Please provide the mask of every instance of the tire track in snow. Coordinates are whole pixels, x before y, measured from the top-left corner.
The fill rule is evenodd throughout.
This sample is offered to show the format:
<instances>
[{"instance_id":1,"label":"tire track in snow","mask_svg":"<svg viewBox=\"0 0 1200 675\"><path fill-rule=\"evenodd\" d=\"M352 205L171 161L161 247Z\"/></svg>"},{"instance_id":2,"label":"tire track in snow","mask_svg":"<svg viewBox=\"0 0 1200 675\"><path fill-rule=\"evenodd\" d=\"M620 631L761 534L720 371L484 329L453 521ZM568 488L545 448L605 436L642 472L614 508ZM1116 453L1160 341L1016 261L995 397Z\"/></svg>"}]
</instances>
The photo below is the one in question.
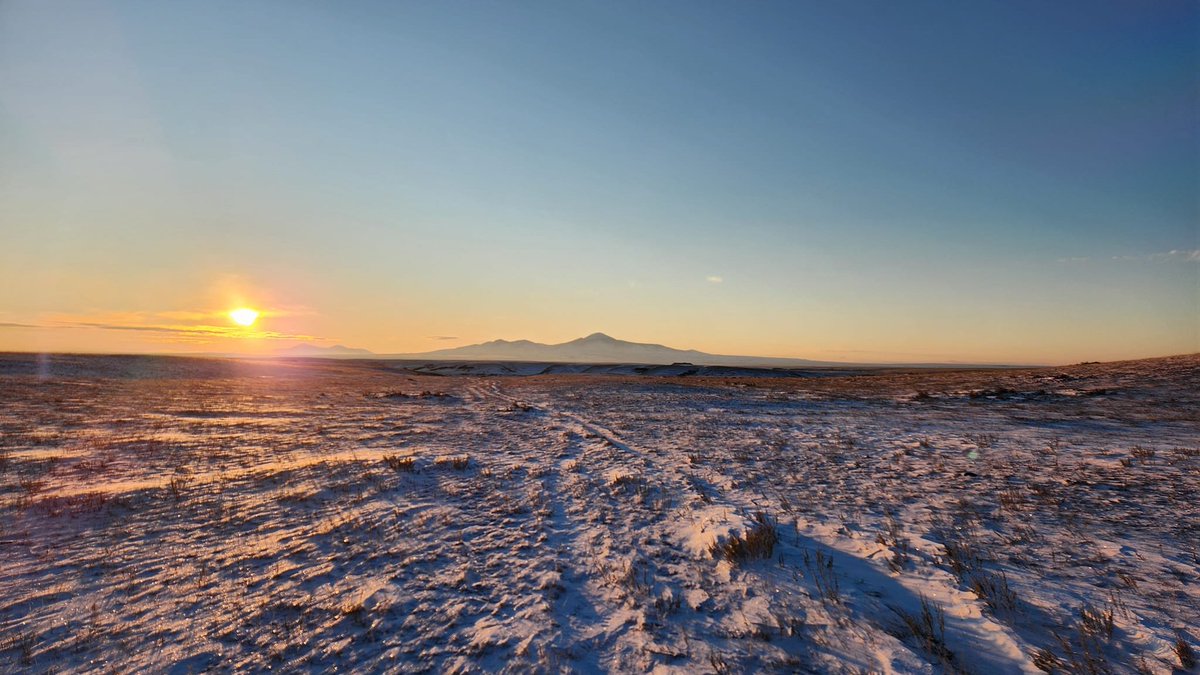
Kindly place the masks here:
<instances>
[{"instance_id":1,"label":"tire track in snow","mask_svg":"<svg viewBox=\"0 0 1200 675\"><path fill-rule=\"evenodd\" d=\"M563 654L574 658L572 668L598 672L648 668L662 661L678 663L688 653L652 636L657 619L646 617L681 595L679 589L672 595L657 573L655 561L678 560L687 557L675 546L664 552L660 525L669 520L669 512L656 513L654 504L638 503L642 490L676 502L679 490L691 489L687 482L651 461L648 453L624 443L610 430L540 401L527 414L539 416L541 434L565 439L566 449L560 453L544 484L552 502L550 523L558 557L563 561L563 589L556 606L564 632L559 642ZM490 384L475 391L518 408L530 404ZM664 485L641 484L639 477L655 476L670 478Z\"/></svg>"},{"instance_id":2,"label":"tire track in snow","mask_svg":"<svg viewBox=\"0 0 1200 675\"><path fill-rule=\"evenodd\" d=\"M963 664L972 664L990 673L1038 673L1027 654L1031 651L1010 629L983 612L982 602L960 588L948 572L917 578L891 575L865 555L860 542L833 533L831 529L796 521L795 547L783 547L790 562L799 567L801 558L811 549L833 557L835 567L868 601L860 618L879 625L885 631L891 628L881 617L894 618L893 609L919 614L921 598L927 598L940 604L946 612L947 642L964 659ZM718 509L743 514L742 527L749 522L748 516L782 500L778 490L773 496L759 489L759 481L740 481L736 492L703 490L699 487L708 482L703 474L713 471L688 471L622 439L610 429L595 421L542 400L537 403L539 410L562 421L563 427L585 436L591 435L625 455L628 459L641 462L641 470L668 478L680 488ZM493 382L487 393L512 404L521 403L519 398L501 392ZM881 660L880 666L886 669L891 665Z\"/></svg>"}]
</instances>

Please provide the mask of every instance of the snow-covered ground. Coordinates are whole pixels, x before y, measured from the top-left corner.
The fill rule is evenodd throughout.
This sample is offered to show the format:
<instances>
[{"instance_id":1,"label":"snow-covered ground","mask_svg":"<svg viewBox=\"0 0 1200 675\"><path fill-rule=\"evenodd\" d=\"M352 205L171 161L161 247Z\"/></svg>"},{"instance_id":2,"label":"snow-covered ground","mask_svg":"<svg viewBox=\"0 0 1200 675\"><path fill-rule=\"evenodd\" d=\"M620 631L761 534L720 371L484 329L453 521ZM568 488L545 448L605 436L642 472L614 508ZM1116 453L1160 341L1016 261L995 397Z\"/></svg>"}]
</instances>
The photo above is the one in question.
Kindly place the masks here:
<instances>
[{"instance_id":1,"label":"snow-covered ground","mask_svg":"<svg viewBox=\"0 0 1200 675\"><path fill-rule=\"evenodd\" d=\"M583 374L439 377L366 362L267 362L7 356L0 358L0 665L4 672L396 671L401 672L1039 672L1173 672L1200 643L1200 356L1031 370L894 373L822 378L650 377Z\"/></svg>"}]
</instances>

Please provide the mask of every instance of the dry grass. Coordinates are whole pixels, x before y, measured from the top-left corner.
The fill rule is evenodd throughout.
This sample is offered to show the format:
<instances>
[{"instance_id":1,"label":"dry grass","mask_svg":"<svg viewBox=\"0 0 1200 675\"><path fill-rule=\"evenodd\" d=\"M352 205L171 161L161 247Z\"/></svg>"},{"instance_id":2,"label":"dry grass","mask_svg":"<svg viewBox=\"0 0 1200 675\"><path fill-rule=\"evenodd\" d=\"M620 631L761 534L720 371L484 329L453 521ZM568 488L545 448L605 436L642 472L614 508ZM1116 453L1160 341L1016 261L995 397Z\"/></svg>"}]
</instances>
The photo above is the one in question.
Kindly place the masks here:
<instances>
[{"instance_id":1,"label":"dry grass","mask_svg":"<svg viewBox=\"0 0 1200 675\"><path fill-rule=\"evenodd\" d=\"M983 561L970 542L948 540L943 544L944 550L943 558L946 564L959 580L965 582L970 573L981 567Z\"/></svg>"},{"instance_id":2,"label":"dry grass","mask_svg":"<svg viewBox=\"0 0 1200 675\"><path fill-rule=\"evenodd\" d=\"M1017 595L1009 586L1007 575L1002 572L997 576L981 570L971 574L970 587L977 597L982 600L995 611L1001 611L1014 612L1017 607Z\"/></svg>"},{"instance_id":3,"label":"dry grass","mask_svg":"<svg viewBox=\"0 0 1200 675\"><path fill-rule=\"evenodd\" d=\"M1115 626L1113 608L1097 608L1091 605L1084 605L1080 610L1080 619L1078 625L1080 633L1092 637L1101 637L1106 640L1111 639Z\"/></svg>"},{"instance_id":4,"label":"dry grass","mask_svg":"<svg viewBox=\"0 0 1200 675\"><path fill-rule=\"evenodd\" d=\"M1079 610L1079 616L1074 626L1074 633L1065 636L1056 632L1052 634L1059 645L1061 656L1046 648L1037 650L1032 656L1035 666L1047 673L1065 672L1089 675L1106 675L1113 671L1104 650L1112 638L1115 627L1114 608L1099 608L1085 603Z\"/></svg>"},{"instance_id":5,"label":"dry grass","mask_svg":"<svg viewBox=\"0 0 1200 675\"><path fill-rule=\"evenodd\" d=\"M763 513L759 512L755 517L753 524L744 535L733 534L723 542L714 542L709 549L714 558L723 558L731 562L738 563L756 559L770 558L779 539L777 526Z\"/></svg>"},{"instance_id":6,"label":"dry grass","mask_svg":"<svg viewBox=\"0 0 1200 675\"><path fill-rule=\"evenodd\" d=\"M434 461L435 468L450 468L454 470L461 471L465 470L470 466L471 458L467 455L457 455L453 456L438 457Z\"/></svg>"},{"instance_id":7,"label":"dry grass","mask_svg":"<svg viewBox=\"0 0 1200 675\"><path fill-rule=\"evenodd\" d=\"M943 610L936 604L921 596L921 610L916 614L897 608L892 608L902 622L902 628L898 637L915 639L919 646L945 666L955 671L956 660L955 654L945 644L945 620Z\"/></svg>"},{"instance_id":8,"label":"dry grass","mask_svg":"<svg viewBox=\"0 0 1200 675\"><path fill-rule=\"evenodd\" d=\"M46 482L43 480L37 479L30 476L23 476L18 479L18 486L25 492L27 496L32 497L44 489Z\"/></svg>"},{"instance_id":9,"label":"dry grass","mask_svg":"<svg viewBox=\"0 0 1200 675\"><path fill-rule=\"evenodd\" d=\"M167 485L167 490L177 502L181 500L185 490L190 481L188 478L181 476L171 478Z\"/></svg>"},{"instance_id":10,"label":"dry grass","mask_svg":"<svg viewBox=\"0 0 1200 675\"><path fill-rule=\"evenodd\" d=\"M641 481L640 477L632 473L626 472L619 472L611 475L608 482L611 488L620 488L630 486L637 486Z\"/></svg>"},{"instance_id":11,"label":"dry grass","mask_svg":"<svg viewBox=\"0 0 1200 675\"><path fill-rule=\"evenodd\" d=\"M1178 636L1175 641L1173 647L1173 651L1180 663L1180 667L1186 670L1192 670L1197 664L1197 658L1195 652L1188 642L1182 636Z\"/></svg>"},{"instance_id":12,"label":"dry grass","mask_svg":"<svg viewBox=\"0 0 1200 675\"><path fill-rule=\"evenodd\" d=\"M1144 462L1154 458L1156 452L1154 449L1141 446L1134 446L1130 452L1131 456L1136 459Z\"/></svg>"},{"instance_id":13,"label":"dry grass","mask_svg":"<svg viewBox=\"0 0 1200 675\"><path fill-rule=\"evenodd\" d=\"M907 538L902 537L901 527L893 514L889 513L886 518L884 532L877 536L876 542L891 549L892 555L885 560L888 566L894 573L898 573L908 566L911 560L909 542Z\"/></svg>"},{"instance_id":14,"label":"dry grass","mask_svg":"<svg viewBox=\"0 0 1200 675\"><path fill-rule=\"evenodd\" d=\"M1018 605L1018 595L1011 589L1006 573L1000 572L998 576L985 568L983 556L978 552L974 544L961 540L949 540L944 545L943 561L955 576L994 611L1014 612Z\"/></svg>"},{"instance_id":15,"label":"dry grass","mask_svg":"<svg viewBox=\"0 0 1200 675\"><path fill-rule=\"evenodd\" d=\"M98 512L104 509L110 502L110 496L102 492L93 491L73 495L59 496L49 496L42 499L36 504L50 516L58 516L62 515L77 516L84 514Z\"/></svg>"},{"instance_id":16,"label":"dry grass","mask_svg":"<svg viewBox=\"0 0 1200 675\"><path fill-rule=\"evenodd\" d=\"M1033 664L1040 670L1047 673L1055 673L1061 671L1063 668L1062 660L1053 652L1045 648L1040 648L1033 653L1032 658Z\"/></svg>"},{"instance_id":17,"label":"dry grass","mask_svg":"<svg viewBox=\"0 0 1200 675\"><path fill-rule=\"evenodd\" d=\"M1014 488L1006 490L1000 492L998 499L1002 507L1014 511L1019 511L1024 507L1027 501L1023 492Z\"/></svg>"},{"instance_id":18,"label":"dry grass","mask_svg":"<svg viewBox=\"0 0 1200 675\"><path fill-rule=\"evenodd\" d=\"M397 472L414 472L416 469L416 456L409 456L385 455L382 459L383 463L389 468Z\"/></svg>"},{"instance_id":19,"label":"dry grass","mask_svg":"<svg viewBox=\"0 0 1200 675\"><path fill-rule=\"evenodd\" d=\"M822 551L818 550L812 555L806 550L804 554L804 564L817 589L819 599L824 603L839 604L841 600L840 587L832 556L825 555Z\"/></svg>"}]
</instances>

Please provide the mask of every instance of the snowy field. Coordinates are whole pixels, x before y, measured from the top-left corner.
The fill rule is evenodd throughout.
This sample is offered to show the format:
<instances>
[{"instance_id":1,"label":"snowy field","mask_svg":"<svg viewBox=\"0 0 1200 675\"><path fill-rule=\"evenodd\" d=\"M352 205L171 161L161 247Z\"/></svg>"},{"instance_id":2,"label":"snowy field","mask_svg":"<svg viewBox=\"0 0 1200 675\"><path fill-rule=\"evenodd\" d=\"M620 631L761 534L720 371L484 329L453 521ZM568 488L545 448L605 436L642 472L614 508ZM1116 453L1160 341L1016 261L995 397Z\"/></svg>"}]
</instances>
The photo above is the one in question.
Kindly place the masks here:
<instances>
[{"instance_id":1,"label":"snowy field","mask_svg":"<svg viewBox=\"0 0 1200 675\"><path fill-rule=\"evenodd\" d=\"M1178 672L1200 647L1200 356L1031 370L851 374L820 378L599 375L437 376L379 362L248 362L116 357L0 357L0 672L716 672L1089 673Z\"/></svg>"}]
</instances>

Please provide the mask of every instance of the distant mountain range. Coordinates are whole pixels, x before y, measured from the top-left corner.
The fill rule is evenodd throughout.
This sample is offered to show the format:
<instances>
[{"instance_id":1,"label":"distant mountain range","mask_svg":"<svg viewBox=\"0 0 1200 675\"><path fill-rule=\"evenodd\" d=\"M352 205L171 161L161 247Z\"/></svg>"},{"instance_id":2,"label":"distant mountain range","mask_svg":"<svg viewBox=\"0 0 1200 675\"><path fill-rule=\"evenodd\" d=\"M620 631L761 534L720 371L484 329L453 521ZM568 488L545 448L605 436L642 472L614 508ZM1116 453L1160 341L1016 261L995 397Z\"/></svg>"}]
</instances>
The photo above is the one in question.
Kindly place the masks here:
<instances>
[{"instance_id":1,"label":"distant mountain range","mask_svg":"<svg viewBox=\"0 0 1200 675\"><path fill-rule=\"evenodd\" d=\"M274 355L284 357L326 357L349 358L376 358L377 354L365 349L348 347L341 345L326 347L308 344L301 344L289 348L277 351Z\"/></svg>"},{"instance_id":2,"label":"distant mountain range","mask_svg":"<svg viewBox=\"0 0 1200 675\"><path fill-rule=\"evenodd\" d=\"M310 345L300 345L278 352L278 356L307 357L418 359L436 360L611 364L633 364L664 365L683 363L701 366L766 367L790 368L846 365L841 363L785 358L718 355L692 350L681 350L657 344L631 342L617 339L602 333L594 333L585 337L558 344L545 344L524 340L495 340L479 344L412 354L375 354L366 350L348 348L343 346L321 347Z\"/></svg>"},{"instance_id":3,"label":"distant mountain range","mask_svg":"<svg viewBox=\"0 0 1200 675\"><path fill-rule=\"evenodd\" d=\"M681 350L657 344L631 342L617 339L602 333L594 333L585 337L558 344L544 344L523 340L512 341L500 340L456 348L439 350L418 355L422 358L457 360L481 360L608 364L613 363L654 365L680 363L717 366L804 367L838 364L800 359L716 355L694 350Z\"/></svg>"}]
</instances>

